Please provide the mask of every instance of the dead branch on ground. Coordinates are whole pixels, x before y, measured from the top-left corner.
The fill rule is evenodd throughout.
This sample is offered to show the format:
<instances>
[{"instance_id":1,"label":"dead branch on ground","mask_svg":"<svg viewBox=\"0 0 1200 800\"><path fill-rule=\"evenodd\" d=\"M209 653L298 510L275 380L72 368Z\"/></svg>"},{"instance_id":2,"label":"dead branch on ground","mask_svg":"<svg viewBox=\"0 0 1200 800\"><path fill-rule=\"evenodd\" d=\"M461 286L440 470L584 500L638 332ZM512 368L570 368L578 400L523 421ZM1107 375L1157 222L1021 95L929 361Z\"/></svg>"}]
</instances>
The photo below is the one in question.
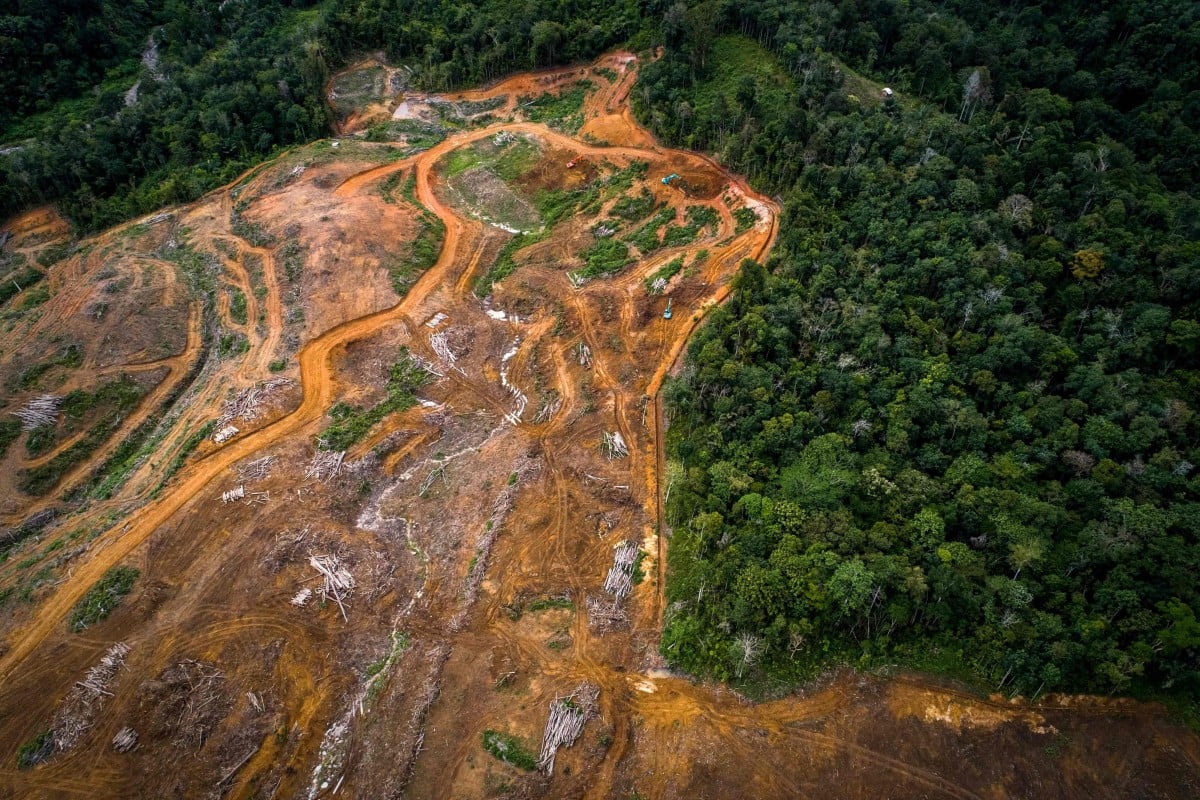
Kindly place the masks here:
<instances>
[{"instance_id":1,"label":"dead branch on ground","mask_svg":"<svg viewBox=\"0 0 1200 800\"><path fill-rule=\"evenodd\" d=\"M557 698L551 703L549 717L545 728L538 765L547 775L552 774L557 750L561 747L569 747L577 741L586 723L596 712L599 688L591 684L583 683L565 698Z\"/></svg>"},{"instance_id":2,"label":"dead branch on ground","mask_svg":"<svg viewBox=\"0 0 1200 800\"><path fill-rule=\"evenodd\" d=\"M30 431L38 427L56 425L59 411L64 397L52 395L43 395L29 400L24 407L11 413L22 421L22 430Z\"/></svg>"},{"instance_id":3,"label":"dead branch on ground","mask_svg":"<svg viewBox=\"0 0 1200 800\"><path fill-rule=\"evenodd\" d=\"M632 591L632 580L639 551L638 544L627 540L618 544L614 549L614 557L604 585L604 590L620 601Z\"/></svg>"},{"instance_id":4,"label":"dead branch on ground","mask_svg":"<svg viewBox=\"0 0 1200 800\"><path fill-rule=\"evenodd\" d=\"M114 696L109 687L124 664L130 649L128 645L118 642L110 647L95 666L88 670L83 679L77 682L55 714L51 727L55 751L62 752L74 746L91 727L96 714L104 702L104 698Z\"/></svg>"}]
</instances>

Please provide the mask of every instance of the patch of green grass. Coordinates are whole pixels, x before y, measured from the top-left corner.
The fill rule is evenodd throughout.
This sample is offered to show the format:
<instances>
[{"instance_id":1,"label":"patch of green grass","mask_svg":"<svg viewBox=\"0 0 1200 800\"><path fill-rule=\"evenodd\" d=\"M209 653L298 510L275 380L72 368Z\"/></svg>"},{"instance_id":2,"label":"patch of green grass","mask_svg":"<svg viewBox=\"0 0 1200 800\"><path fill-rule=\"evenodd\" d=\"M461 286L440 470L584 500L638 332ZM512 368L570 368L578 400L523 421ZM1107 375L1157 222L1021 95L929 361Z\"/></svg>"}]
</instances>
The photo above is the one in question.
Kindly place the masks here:
<instances>
[{"instance_id":1,"label":"patch of green grass","mask_svg":"<svg viewBox=\"0 0 1200 800\"><path fill-rule=\"evenodd\" d=\"M655 200L651 192L644 187L639 195L624 195L612 206L611 213L629 222L635 222L643 219L655 209Z\"/></svg>"},{"instance_id":2,"label":"patch of green grass","mask_svg":"<svg viewBox=\"0 0 1200 800\"><path fill-rule=\"evenodd\" d=\"M578 82L557 94L545 93L531 100L520 98L520 103L528 118L534 122L543 122L554 128L569 132L576 132L582 124L582 107L587 94L595 88L595 84L585 79Z\"/></svg>"},{"instance_id":3,"label":"patch of green grass","mask_svg":"<svg viewBox=\"0 0 1200 800\"><path fill-rule=\"evenodd\" d=\"M37 426L27 434L25 446L27 454L30 458L35 458L44 454L52 449L57 439L56 428L53 424Z\"/></svg>"},{"instance_id":4,"label":"patch of green grass","mask_svg":"<svg viewBox=\"0 0 1200 800\"><path fill-rule=\"evenodd\" d=\"M584 268L576 273L580 278L591 279L606 276L617 273L631 262L627 245L623 242L615 239L601 239L580 254L586 262Z\"/></svg>"},{"instance_id":5,"label":"patch of green grass","mask_svg":"<svg viewBox=\"0 0 1200 800\"><path fill-rule=\"evenodd\" d=\"M740 234L752 228L757 223L757 216L753 210L747 207L743 207L733 211L733 216L735 220L735 233Z\"/></svg>"},{"instance_id":6,"label":"patch of green grass","mask_svg":"<svg viewBox=\"0 0 1200 800\"><path fill-rule=\"evenodd\" d=\"M545 597L534 600L525 607L526 611L532 613L553 609L574 610L574 604L569 598L557 597Z\"/></svg>"},{"instance_id":7,"label":"patch of green grass","mask_svg":"<svg viewBox=\"0 0 1200 800\"><path fill-rule=\"evenodd\" d=\"M635 180L645 177L649 168L649 162L636 160L626 167L615 172L605 179L605 185L610 188L623 191L631 188Z\"/></svg>"},{"instance_id":8,"label":"patch of green grass","mask_svg":"<svg viewBox=\"0 0 1200 800\"><path fill-rule=\"evenodd\" d=\"M387 398L369 409L365 410L340 402L330 409L330 415L335 422L319 435L318 439L324 449L336 451L345 450L358 441L376 424L389 414L409 408L416 404L415 391L429 379L429 375L411 356L406 348L401 348L400 358L390 369L386 387Z\"/></svg>"},{"instance_id":9,"label":"patch of green grass","mask_svg":"<svg viewBox=\"0 0 1200 800\"><path fill-rule=\"evenodd\" d=\"M6 416L0 419L0 458L4 457L8 449L21 435L21 424L19 420L14 417Z\"/></svg>"},{"instance_id":10,"label":"patch of green grass","mask_svg":"<svg viewBox=\"0 0 1200 800\"><path fill-rule=\"evenodd\" d=\"M495 262L487 272L476 280L474 287L474 293L481 298L489 295L494 284L506 278L516 270L517 266L514 257L519 250L542 240L547 234L543 232L517 234L504 245L499 253Z\"/></svg>"},{"instance_id":11,"label":"patch of green grass","mask_svg":"<svg viewBox=\"0 0 1200 800\"><path fill-rule=\"evenodd\" d=\"M403 155L408 155L431 148L445 139L448 131L444 126L419 120L389 120L370 125L364 139L369 142L382 142L403 141L409 146Z\"/></svg>"},{"instance_id":12,"label":"patch of green grass","mask_svg":"<svg viewBox=\"0 0 1200 800\"><path fill-rule=\"evenodd\" d=\"M523 137L517 137L514 141L504 147L493 163L491 168L504 181L512 183L530 171L540 156L540 150L536 144L530 140Z\"/></svg>"},{"instance_id":13,"label":"patch of green grass","mask_svg":"<svg viewBox=\"0 0 1200 800\"><path fill-rule=\"evenodd\" d=\"M20 307L19 311L26 311L35 308L48 302L51 296L49 286L44 283L40 283L25 294Z\"/></svg>"},{"instance_id":14,"label":"patch of green grass","mask_svg":"<svg viewBox=\"0 0 1200 800\"><path fill-rule=\"evenodd\" d=\"M563 219L575 212L577 208L587 208L596 203L600 195L600 189L598 185L593 184L578 189L570 190L545 190L538 192L534 199L535 204L546 228L551 228Z\"/></svg>"},{"instance_id":15,"label":"patch of green grass","mask_svg":"<svg viewBox=\"0 0 1200 800\"><path fill-rule=\"evenodd\" d=\"M103 385L94 391L76 390L64 397L62 409L67 420L80 420L92 409L101 409L101 414L86 435L70 447L56 455L47 463L22 471L18 478L18 488L27 495L39 496L49 492L61 479L62 475L89 456L118 429L122 421L136 406L144 392L141 386L129 376L123 375L116 380Z\"/></svg>"},{"instance_id":16,"label":"patch of green grass","mask_svg":"<svg viewBox=\"0 0 1200 800\"><path fill-rule=\"evenodd\" d=\"M234 287L230 287L228 291L230 296L230 316L233 322L240 325L246 324L247 320L247 298L240 288Z\"/></svg>"},{"instance_id":17,"label":"patch of green grass","mask_svg":"<svg viewBox=\"0 0 1200 800\"><path fill-rule=\"evenodd\" d=\"M645 279L644 284L648 293L653 294L661 294L660 281L663 285L682 270L684 263L684 256L680 255L665 265L661 267Z\"/></svg>"},{"instance_id":18,"label":"patch of green grass","mask_svg":"<svg viewBox=\"0 0 1200 800\"><path fill-rule=\"evenodd\" d=\"M719 216L715 209L707 206L688 206L686 213L687 224L683 226L672 225L667 228L664 234L662 244L667 247L680 246L691 243L703 229L710 227L715 230L719 222Z\"/></svg>"},{"instance_id":19,"label":"patch of green grass","mask_svg":"<svg viewBox=\"0 0 1200 800\"><path fill-rule=\"evenodd\" d=\"M240 332L222 333L218 340L217 347L217 352L220 357L225 358L240 355L248 352L250 346L248 338Z\"/></svg>"},{"instance_id":20,"label":"patch of green grass","mask_svg":"<svg viewBox=\"0 0 1200 800\"><path fill-rule=\"evenodd\" d=\"M333 83L332 104L340 117L345 118L357 109L380 99L384 90L385 74L383 67L376 65L342 74Z\"/></svg>"},{"instance_id":21,"label":"patch of green grass","mask_svg":"<svg viewBox=\"0 0 1200 800\"><path fill-rule=\"evenodd\" d=\"M482 743L485 750L494 757L508 764L527 771L534 771L537 767L537 758L520 739L510 734L487 728L482 735Z\"/></svg>"},{"instance_id":22,"label":"patch of green grass","mask_svg":"<svg viewBox=\"0 0 1200 800\"><path fill-rule=\"evenodd\" d=\"M418 234L408 247L407 257L396 258L388 267L389 276L393 289L402 298L422 274L434 264L440 254L445 234L444 224L439 217L422 209Z\"/></svg>"},{"instance_id":23,"label":"patch of green grass","mask_svg":"<svg viewBox=\"0 0 1200 800\"><path fill-rule=\"evenodd\" d=\"M447 177L452 177L484 162L479 150L474 147L464 147L453 151L447 155L445 163L445 173Z\"/></svg>"},{"instance_id":24,"label":"patch of green grass","mask_svg":"<svg viewBox=\"0 0 1200 800\"><path fill-rule=\"evenodd\" d=\"M18 769L27 770L48 760L54 753L53 731L47 729L19 747L16 758Z\"/></svg>"},{"instance_id":25,"label":"patch of green grass","mask_svg":"<svg viewBox=\"0 0 1200 800\"><path fill-rule=\"evenodd\" d=\"M268 365L269 372L277 373L286 369L288 365L288 360L285 358L279 358L271 361Z\"/></svg>"},{"instance_id":26,"label":"patch of green grass","mask_svg":"<svg viewBox=\"0 0 1200 800\"><path fill-rule=\"evenodd\" d=\"M0 304L5 303L14 296L45 279L46 275L41 271L32 267L28 267L15 276L5 276L3 283L0 283Z\"/></svg>"},{"instance_id":27,"label":"patch of green grass","mask_svg":"<svg viewBox=\"0 0 1200 800\"><path fill-rule=\"evenodd\" d=\"M215 427L215 420L211 420L186 439L164 471L159 484L160 488L164 485L180 470L187 459L198 447L201 443L211 435Z\"/></svg>"},{"instance_id":28,"label":"patch of green grass","mask_svg":"<svg viewBox=\"0 0 1200 800\"><path fill-rule=\"evenodd\" d=\"M111 568L84 596L73 608L68 620L69 630L77 633L108 617L125 596L129 594L140 573L136 568L125 566Z\"/></svg>"},{"instance_id":29,"label":"patch of green grass","mask_svg":"<svg viewBox=\"0 0 1200 800\"><path fill-rule=\"evenodd\" d=\"M652 252L661 246L659 232L662 227L673 220L676 212L671 208L665 208L659 212L648 222L629 237L627 241L636 247L644 254Z\"/></svg>"},{"instance_id":30,"label":"patch of green grass","mask_svg":"<svg viewBox=\"0 0 1200 800\"><path fill-rule=\"evenodd\" d=\"M56 366L60 366L71 369L78 368L82 363L82 351L78 344L69 344L60 350L55 356L31 366L22 371L15 381L11 381L10 389L18 388L28 390L36 387L39 381L44 374Z\"/></svg>"},{"instance_id":31,"label":"patch of green grass","mask_svg":"<svg viewBox=\"0 0 1200 800\"><path fill-rule=\"evenodd\" d=\"M65 242L44 248L37 256L38 263L44 267L49 268L73 254L76 248L73 242Z\"/></svg>"}]
</instances>

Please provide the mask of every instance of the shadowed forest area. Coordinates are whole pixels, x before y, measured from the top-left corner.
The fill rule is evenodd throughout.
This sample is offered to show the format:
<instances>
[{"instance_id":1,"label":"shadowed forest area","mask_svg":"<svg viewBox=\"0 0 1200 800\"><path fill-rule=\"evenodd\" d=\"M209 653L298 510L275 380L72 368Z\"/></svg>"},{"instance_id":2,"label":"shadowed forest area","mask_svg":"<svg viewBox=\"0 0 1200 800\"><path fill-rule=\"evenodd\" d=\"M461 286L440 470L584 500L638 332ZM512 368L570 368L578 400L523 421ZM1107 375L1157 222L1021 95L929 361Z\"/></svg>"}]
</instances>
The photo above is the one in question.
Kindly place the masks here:
<instances>
[{"instance_id":1,"label":"shadowed forest area","mask_svg":"<svg viewBox=\"0 0 1200 800\"><path fill-rule=\"evenodd\" d=\"M618 45L663 53L643 68L631 97L637 114L665 144L709 152L782 205L779 241L766 264L745 263L732 297L695 335L680 376L668 384L667 518L671 531L663 653L674 666L769 693L841 662L870 668L899 662L1012 694L1077 691L1165 697L1195 723L1200 692L1200 471L1200 371L1200 208L1194 192L1200 172L1200 6L1153 0L1054 4L859 0L667 3L344 0L281 2L85 2L0 5L0 74L9 102L0 118L0 215L52 202L82 233L197 197L280 149L331 133L323 91L332 71L360 53L381 50L415 89L443 91L486 82L519 70L584 60ZM0 276L30 268L0 255Z\"/></svg>"}]
</instances>

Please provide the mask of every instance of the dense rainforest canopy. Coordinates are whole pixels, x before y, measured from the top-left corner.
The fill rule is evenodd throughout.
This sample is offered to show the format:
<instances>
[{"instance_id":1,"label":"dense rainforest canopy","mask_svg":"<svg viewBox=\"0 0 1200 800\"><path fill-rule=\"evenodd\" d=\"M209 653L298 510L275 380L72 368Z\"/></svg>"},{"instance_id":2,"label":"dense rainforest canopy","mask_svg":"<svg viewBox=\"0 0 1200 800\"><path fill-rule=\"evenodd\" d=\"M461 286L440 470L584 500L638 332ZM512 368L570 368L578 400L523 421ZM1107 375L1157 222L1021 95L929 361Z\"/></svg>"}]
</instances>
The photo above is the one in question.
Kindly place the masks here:
<instances>
[{"instance_id":1,"label":"dense rainforest canopy","mask_svg":"<svg viewBox=\"0 0 1200 800\"><path fill-rule=\"evenodd\" d=\"M331 122L321 94L330 71L353 54L380 48L423 88L444 89L488 80L515 70L583 59L616 45L665 48L644 70L633 98L638 112L665 142L709 151L780 199L785 212L778 245L767 265L746 264L733 299L696 336L680 378L668 386L670 570L664 652L676 666L728 679L800 678L834 660L873 665L897 661L964 676L1009 691L1170 691L1193 700L1200 691L1200 472L1200 357L1200 208L1194 193L1200 173L1200 6L1155 0L1037 3L752 0L684 2L359 0L34 3L0 2L0 73L10 102L0 119L0 215L52 200L84 231L199 195L281 147L327 133Z\"/></svg>"}]
</instances>

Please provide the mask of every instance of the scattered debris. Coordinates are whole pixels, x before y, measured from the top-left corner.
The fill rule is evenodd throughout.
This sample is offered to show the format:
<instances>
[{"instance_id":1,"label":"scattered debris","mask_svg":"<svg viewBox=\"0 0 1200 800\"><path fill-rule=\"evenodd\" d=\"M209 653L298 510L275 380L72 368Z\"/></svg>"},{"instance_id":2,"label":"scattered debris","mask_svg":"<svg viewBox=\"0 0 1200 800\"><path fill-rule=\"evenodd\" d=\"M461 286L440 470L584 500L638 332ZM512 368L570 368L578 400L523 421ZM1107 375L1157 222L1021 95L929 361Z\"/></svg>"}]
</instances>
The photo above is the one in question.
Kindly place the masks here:
<instances>
[{"instance_id":1,"label":"scattered debris","mask_svg":"<svg viewBox=\"0 0 1200 800\"><path fill-rule=\"evenodd\" d=\"M443 312L438 312L425 323L426 328L436 329L442 322L448 318L447 314Z\"/></svg>"},{"instance_id":2,"label":"scattered debris","mask_svg":"<svg viewBox=\"0 0 1200 800\"><path fill-rule=\"evenodd\" d=\"M501 357L500 376L502 385L513 395L516 406L515 410L505 414L505 418L514 425L519 424L528 402L527 396L515 385L508 382L508 363L516 354L519 350L521 340L518 336L511 346Z\"/></svg>"},{"instance_id":3,"label":"scattered debris","mask_svg":"<svg viewBox=\"0 0 1200 800\"><path fill-rule=\"evenodd\" d=\"M103 703L103 698L113 696L110 686L119 670L123 667L130 648L121 641L110 647L96 665L89 669L83 680L77 682L56 712L51 727L55 751L63 752L75 745L91 727L95 716Z\"/></svg>"},{"instance_id":4,"label":"scattered debris","mask_svg":"<svg viewBox=\"0 0 1200 800\"><path fill-rule=\"evenodd\" d=\"M564 698L557 698L551 703L549 716L545 729L538 763L538 767L548 775L552 774L557 750L561 747L569 747L577 741L586 723L596 712L599 688L591 684L583 683L573 693Z\"/></svg>"},{"instance_id":5,"label":"scattered debris","mask_svg":"<svg viewBox=\"0 0 1200 800\"><path fill-rule=\"evenodd\" d=\"M446 331L440 331L430 336L430 345L434 352L445 367L457 370L461 374L465 374L463 370L456 365L457 358L455 354L448 343Z\"/></svg>"},{"instance_id":6,"label":"scattered debris","mask_svg":"<svg viewBox=\"0 0 1200 800\"><path fill-rule=\"evenodd\" d=\"M306 605L312 594L310 589L306 587L300 590L290 601L291 604L298 607L302 607Z\"/></svg>"},{"instance_id":7,"label":"scattered debris","mask_svg":"<svg viewBox=\"0 0 1200 800\"><path fill-rule=\"evenodd\" d=\"M217 445L222 444L238 434L240 432L238 428L232 425L226 425L216 431L213 436L213 440Z\"/></svg>"},{"instance_id":8,"label":"scattered debris","mask_svg":"<svg viewBox=\"0 0 1200 800\"><path fill-rule=\"evenodd\" d=\"M587 606L589 626L601 632L623 626L629 622L628 615L618 600L607 601L597 597L588 597Z\"/></svg>"},{"instance_id":9,"label":"scattered debris","mask_svg":"<svg viewBox=\"0 0 1200 800\"><path fill-rule=\"evenodd\" d=\"M331 596L335 599L345 621L349 620L342 600L355 586L354 578L338 557L331 555L312 555L309 560L310 565L325 579L321 592L323 600Z\"/></svg>"},{"instance_id":10,"label":"scattered debris","mask_svg":"<svg viewBox=\"0 0 1200 800\"><path fill-rule=\"evenodd\" d=\"M237 467L239 478L243 481L258 481L266 479L277 460L275 456L267 455L242 464Z\"/></svg>"},{"instance_id":11,"label":"scattered debris","mask_svg":"<svg viewBox=\"0 0 1200 800\"><path fill-rule=\"evenodd\" d=\"M53 425L57 423L59 409L63 401L62 396L48 395L44 395L31 399L23 408L10 413L22 420L22 430L29 431L39 427Z\"/></svg>"},{"instance_id":12,"label":"scattered debris","mask_svg":"<svg viewBox=\"0 0 1200 800\"><path fill-rule=\"evenodd\" d=\"M592 365L592 353L590 347L582 340L577 343L574 349L577 358L580 365L590 369Z\"/></svg>"},{"instance_id":13,"label":"scattered debris","mask_svg":"<svg viewBox=\"0 0 1200 800\"><path fill-rule=\"evenodd\" d=\"M269 491L257 491L246 494L245 501L246 505L265 505L270 499L270 495Z\"/></svg>"},{"instance_id":14,"label":"scattered debris","mask_svg":"<svg viewBox=\"0 0 1200 800\"><path fill-rule=\"evenodd\" d=\"M340 472L345 456L345 451L330 451L321 449L316 452L305 473L305 479L314 479L326 482L330 481Z\"/></svg>"},{"instance_id":15,"label":"scattered debris","mask_svg":"<svg viewBox=\"0 0 1200 800\"><path fill-rule=\"evenodd\" d=\"M167 684L186 690L187 698L175 728L178 732L178 744L194 752L202 747L213 729L228 710L222 694L223 672L212 663L188 659L175 666L165 677Z\"/></svg>"},{"instance_id":16,"label":"scattered debris","mask_svg":"<svg viewBox=\"0 0 1200 800\"><path fill-rule=\"evenodd\" d=\"M631 541L627 540L618 544L614 549L614 558L604 584L604 590L619 600L627 596L632 591L632 581L639 550L638 545Z\"/></svg>"},{"instance_id":17,"label":"scattered debris","mask_svg":"<svg viewBox=\"0 0 1200 800\"><path fill-rule=\"evenodd\" d=\"M226 426L236 419L250 420L256 419L262 411L261 404L265 403L277 389L293 385L294 381L289 378L275 378L256 384L240 392L233 400L225 402L222 409L222 413L217 422L218 427Z\"/></svg>"},{"instance_id":18,"label":"scattered debris","mask_svg":"<svg viewBox=\"0 0 1200 800\"><path fill-rule=\"evenodd\" d=\"M628 447L619 431L610 432L605 432L601 434L601 452L610 460L622 458L628 456Z\"/></svg>"},{"instance_id":19,"label":"scattered debris","mask_svg":"<svg viewBox=\"0 0 1200 800\"><path fill-rule=\"evenodd\" d=\"M517 494L523 482L540 468L540 461L527 457L519 458L512 471L516 479L511 479L501 491L494 502L491 516L485 525L483 534L477 540L475 550L476 554L467 576L467 585L460 608L451 622L450 629L455 632L459 631L465 623L468 612L476 597L479 587L487 568L491 549L497 536L513 506Z\"/></svg>"},{"instance_id":20,"label":"scattered debris","mask_svg":"<svg viewBox=\"0 0 1200 800\"><path fill-rule=\"evenodd\" d=\"M138 741L138 734L133 728L126 726L121 729L112 740L113 749L120 753L126 753L136 748Z\"/></svg>"},{"instance_id":21,"label":"scattered debris","mask_svg":"<svg viewBox=\"0 0 1200 800\"><path fill-rule=\"evenodd\" d=\"M539 410L534 419L535 422L540 423L548 420L554 416L561 408L564 400L556 392L544 399Z\"/></svg>"},{"instance_id":22,"label":"scattered debris","mask_svg":"<svg viewBox=\"0 0 1200 800\"><path fill-rule=\"evenodd\" d=\"M245 490L243 484L222 493L222 502L226 504L240 500L245 497Z\"/></svg>"}]
</instances>

